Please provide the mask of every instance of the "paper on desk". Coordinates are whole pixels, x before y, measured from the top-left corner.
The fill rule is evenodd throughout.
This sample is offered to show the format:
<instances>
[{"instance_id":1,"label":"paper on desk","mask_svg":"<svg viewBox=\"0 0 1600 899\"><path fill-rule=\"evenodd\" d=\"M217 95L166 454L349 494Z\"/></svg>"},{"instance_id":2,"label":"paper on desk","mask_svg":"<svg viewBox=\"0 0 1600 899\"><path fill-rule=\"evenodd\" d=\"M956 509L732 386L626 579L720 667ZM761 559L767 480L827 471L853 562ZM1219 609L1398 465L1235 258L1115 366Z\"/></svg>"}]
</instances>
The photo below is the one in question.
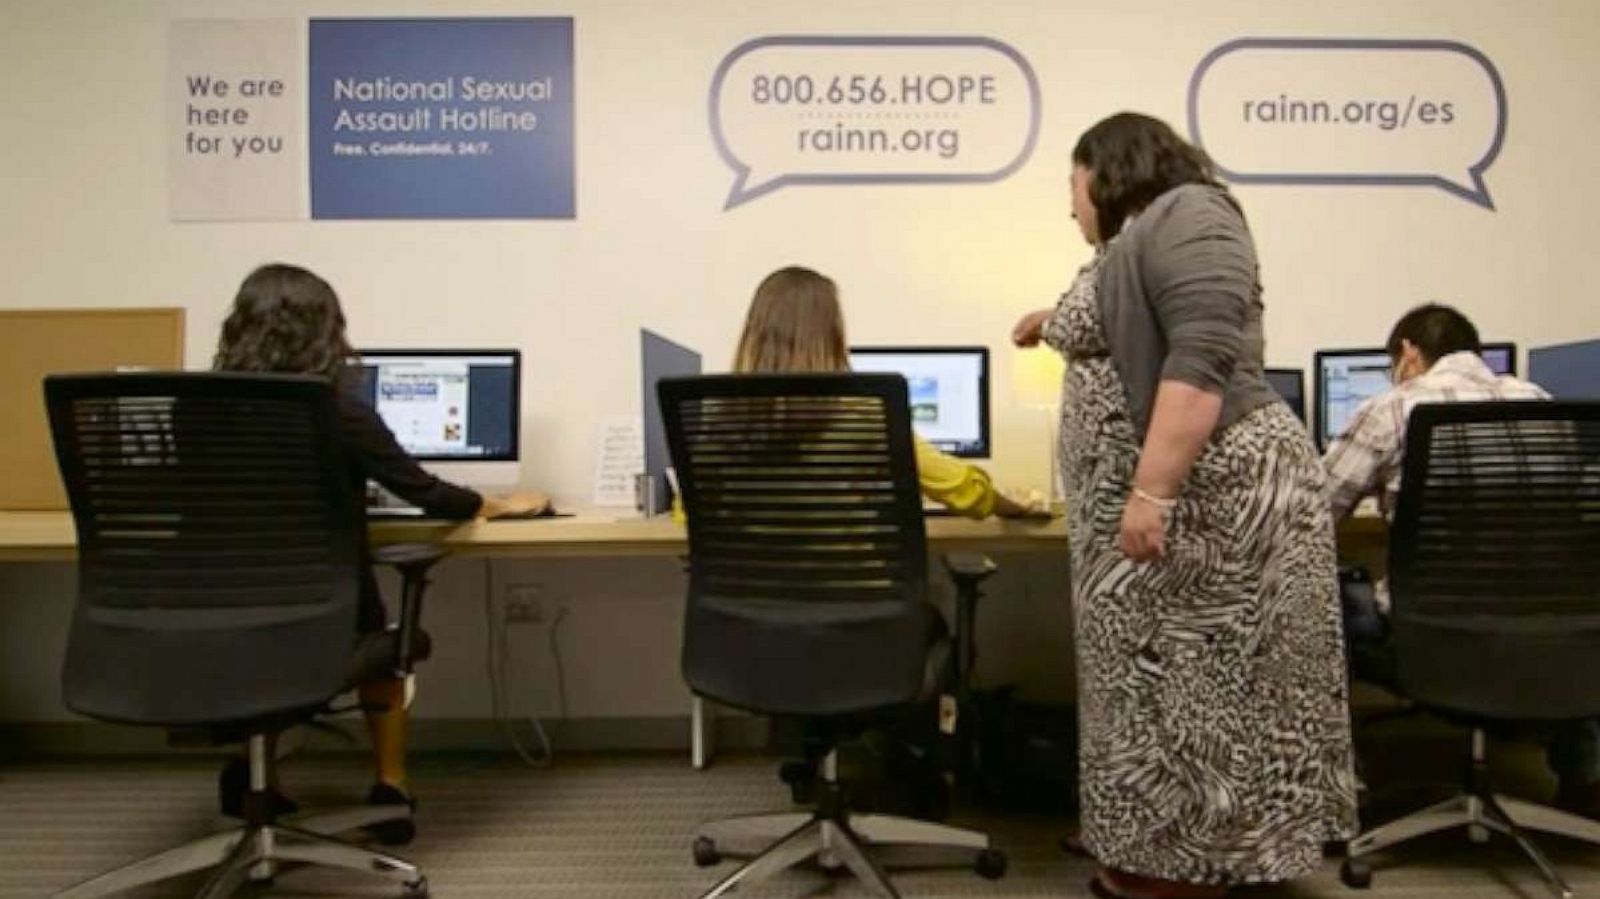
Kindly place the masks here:
<instances>
[{"instance_id":1,"label":"paper on desk","mask_svg":"<svg viewBox=\"0 0 1600 899\"><path fill-rule=\"evenodd\" d=\"M618 415L608 417L601 422L597 444L593 504L600 507L624 507L631 508L635 506L635 477L644 470L642 423L638 416Z\"/></svg>"}]
</instances>

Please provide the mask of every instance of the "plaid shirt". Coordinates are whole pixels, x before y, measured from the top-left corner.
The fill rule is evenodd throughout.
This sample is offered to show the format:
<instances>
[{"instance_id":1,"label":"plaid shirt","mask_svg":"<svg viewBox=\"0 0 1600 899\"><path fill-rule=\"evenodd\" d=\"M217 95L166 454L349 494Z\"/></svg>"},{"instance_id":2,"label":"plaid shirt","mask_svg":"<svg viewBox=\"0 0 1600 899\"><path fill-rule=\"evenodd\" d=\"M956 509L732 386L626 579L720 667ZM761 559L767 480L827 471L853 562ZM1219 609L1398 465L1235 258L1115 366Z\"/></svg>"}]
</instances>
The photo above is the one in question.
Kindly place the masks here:
<instances>
[{"instance_id":1,"label":"plaid shirt","mask_svg":"<svg viewBox=\"0 0 1600 899\"><path fill-rule=\"evenodd\" d=\"M1336 521L1346 517L1364 497L1376 494L1385 518L1392 516L1392 502L1398 493L1405 446L1406 421L1412 409L1419 403L1506 400L1547 400L1551 397L1538 386L1511 376L1496 376L1474 352L1457 352L1441 358L1425 373L1364 402L1354 414L1345 432L1331 444L1324 461L1329 477L1329 498Z\"/></svg>"}]
</instances>

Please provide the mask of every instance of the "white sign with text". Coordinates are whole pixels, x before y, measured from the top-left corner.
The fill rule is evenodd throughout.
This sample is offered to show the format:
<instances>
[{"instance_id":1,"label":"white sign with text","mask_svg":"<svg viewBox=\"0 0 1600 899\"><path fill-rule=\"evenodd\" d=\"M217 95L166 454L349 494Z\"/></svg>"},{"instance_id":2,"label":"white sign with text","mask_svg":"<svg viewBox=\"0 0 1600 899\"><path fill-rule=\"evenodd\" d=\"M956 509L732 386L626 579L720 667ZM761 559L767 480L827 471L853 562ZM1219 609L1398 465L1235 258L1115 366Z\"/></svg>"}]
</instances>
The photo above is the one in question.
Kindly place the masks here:
<instances>
[{"instance_id":1,"label":"white sign with text","mask_svg":"<svg viewBox=\"0 0 1600 899\"><path fill-rule=\"evenodd\" d=\"M304 220L307 213L305 166L304 23L296 20L178 20L169 24L167 90L169 215L175 221Z\"/></svg>"}]
</instances>

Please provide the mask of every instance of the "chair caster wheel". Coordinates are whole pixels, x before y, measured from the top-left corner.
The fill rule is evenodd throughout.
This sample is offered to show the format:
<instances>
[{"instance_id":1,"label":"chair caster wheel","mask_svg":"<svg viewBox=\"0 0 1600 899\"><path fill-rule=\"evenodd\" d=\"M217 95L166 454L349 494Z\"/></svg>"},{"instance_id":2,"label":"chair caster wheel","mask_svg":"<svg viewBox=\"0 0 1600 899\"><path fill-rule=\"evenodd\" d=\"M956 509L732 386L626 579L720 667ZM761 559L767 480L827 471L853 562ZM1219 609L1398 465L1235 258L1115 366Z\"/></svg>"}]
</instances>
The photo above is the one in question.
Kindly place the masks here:
<instances>
[{"instance_id":1,"label":"chair caster wheel","mask_svg":"<svg viewBox=\"0 0 1600 899\"><path fill-rule=\"evenodd\" d=\"M404 884L405 894L406 899L428 899L430 892L428 883L425 877L419 877L417 880Z\"/></svg>"},{"instance_id":2,"label":"chair caster wheel","mask_svg":"<svg viewBox=\"0 0 1600 899\"><path fill-rule=\"evenodd\" d=\"M1490 841L1491 835L1489 830L1483 826L1474 824L1469 826L1467 832L1468 838L1471 843L1475 845L1483 845Z\"/></svg>"},{"instance_id":3,"label":"chair caster wheel","mask_svg":"<svg viewBox=\"0 0 1600 899\"><path fill-rule=\"evenodd\" d=\"M714 841L706 837L697 837L694 841L692 849L694 864L699 867L708 867L716 865L722 861L722 857Z\"/></svg>"},{"instance_id":4,"label":"chair caster wheel","mask_svg":"<svg viewBox=\"0 0 1600 899\"><path fill-rule=\"evenodd\" d=\"M385 846L402 846L410 844L414 840L416 829L414 822L408 818L404 818L372 824L365 827L364 831L374 840L378 843Z\"/></svg>"},{"instance_id":5,"label":"chair caster wheel","mask_svg":"<svg viewBox=\"0 0 1600 899\"><path fill-rule=\"evenodd\" d=\"M992 848L981 851L976 858L974 865L974 871L980 876L989 880L998 880L1005 876L1008 866L1008 859L1003 852Z\"/></svg>"},{"instance_id":6,"label":"chair caster wheel","mask_svg":"<svg viewBox=\"0 0 1600 899\"><path fill-rule=\"evenodd\" d=\"M1363 859L1355 858L1348 858L1341 864L1340 873L1340 878L1343 884L1352 889L1367 889L1371 886L1373 874L1370 864Z\"/></svg>"}]
</instances>

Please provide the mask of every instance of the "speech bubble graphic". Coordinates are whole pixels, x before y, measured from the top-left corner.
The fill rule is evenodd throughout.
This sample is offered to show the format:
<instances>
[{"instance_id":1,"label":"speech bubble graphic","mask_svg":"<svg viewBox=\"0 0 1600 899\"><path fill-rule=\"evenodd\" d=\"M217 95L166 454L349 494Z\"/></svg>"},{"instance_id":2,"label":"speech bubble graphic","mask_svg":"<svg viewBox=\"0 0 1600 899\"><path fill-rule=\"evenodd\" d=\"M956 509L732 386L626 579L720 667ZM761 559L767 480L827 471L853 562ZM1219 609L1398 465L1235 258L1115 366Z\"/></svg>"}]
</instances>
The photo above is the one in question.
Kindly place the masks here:
<instances>
[{"instance_id":1,"label":"speech bubble graphic","mask_svg":"<svg viewBox=\"0 0 1600 899\"><path fill-rule=\"evenodd\" d=\"M1353 185L1433 186L1487 209L1495 208L1483 175L1501 151L1507 123L1507 100L1500 74L1485 55L1467 44L1444 40L1285 38L1244 38L1218 45L1196 66L1188 90L1188 121L1191 138L1209 153L1226 179L1241 184Z\"/></svg>"},{"instance_id":2,"label":"speech bubble graphic","mask_svg":"<svg viewBox=\"0 0 1600 899\"><path fill-rule=\"evenodd\" d=\"M729 209L789 185L949 183L975 183L1001 181L1024 165L1036 145L1040 124L1040 89L1032 67L1013 47L986 37L780 35L750 39L729 52L716 69L708 99L710 126L719 154L736 175L724 208Z\"/></svg>"}]
</instances>

